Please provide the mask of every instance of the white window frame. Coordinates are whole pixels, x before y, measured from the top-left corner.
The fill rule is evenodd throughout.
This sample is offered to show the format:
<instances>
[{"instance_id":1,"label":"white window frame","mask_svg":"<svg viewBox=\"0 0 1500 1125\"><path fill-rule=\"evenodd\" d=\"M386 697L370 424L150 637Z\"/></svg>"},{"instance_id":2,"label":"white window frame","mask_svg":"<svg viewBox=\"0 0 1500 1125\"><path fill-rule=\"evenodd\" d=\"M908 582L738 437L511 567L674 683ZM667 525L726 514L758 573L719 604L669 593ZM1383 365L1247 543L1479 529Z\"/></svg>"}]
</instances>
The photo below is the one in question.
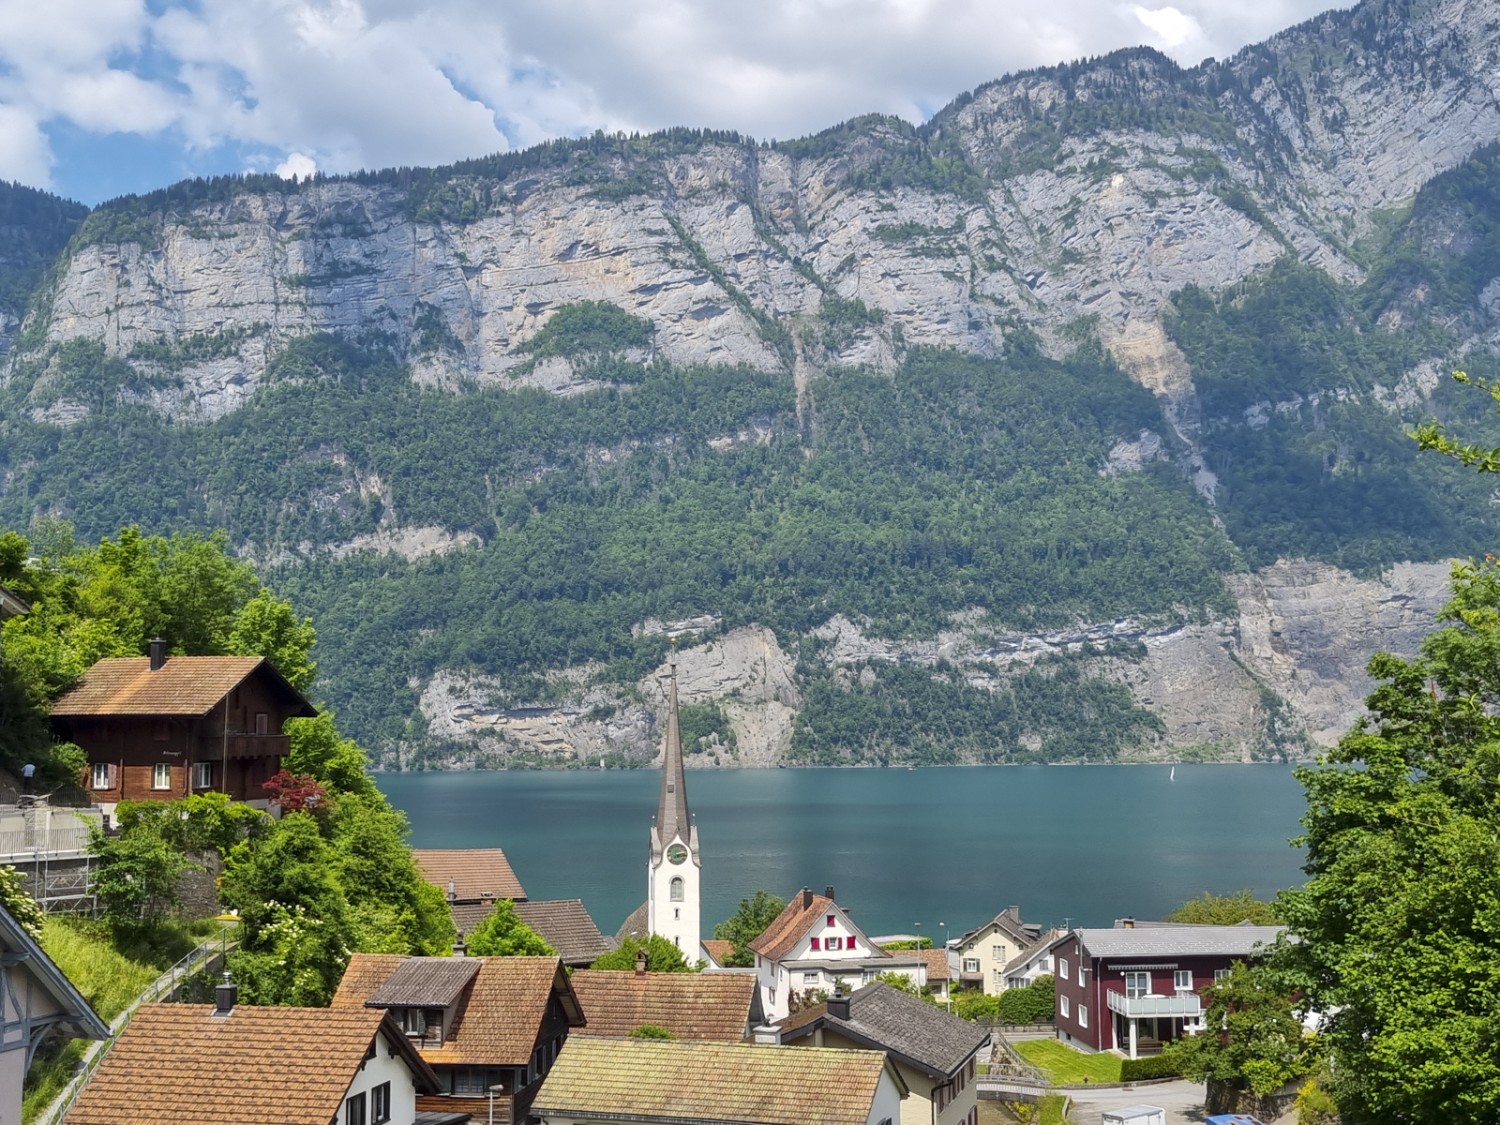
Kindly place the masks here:
<instances>
[{"instance_id":1,"label":"white window frame","mask_svg":"<svg viewBox=\"0 0 1500 1125\"><path fill-rule=\"evenodd\" d=\"M203 762L195 762L193 765L195 789L205 789L212 788L214 783L213 776L213 768L214 764L211 760Z\"/></svg>"},{"instance_id":2,"label":"white window frame","mask_svg":"<svg viewBox=\"0 0 1500 1125\"><path fill-rule=\"evenodd\" d=\"M821 980L821 973L817 971L804 971L803 976L803 982L804 986L817 986Z\"/></svg>"},{"instance_id":3,"label":"white window frame","mask_svg":"<svg viewBox=\"0 0 1500 1125\"><path fill-rule=\"evenodd\" d=\"M980 970L980 962L978 958L964 958L962 971L966 973L978 973Z\"/></svg>"},{"instance_id":4,"label":"white window frame","mask_svg":"<svg viewBox=\"0 0 1500 1125\"><path fill-rule=\"evenodd\" d=\"M1150 994L1151 988L1151 973L1144 971L1124 972L1124 980L1125 994L1127 998L1139 998ZM1144 987L1138 982L1144 980Z\"/></svg>"},{"instance_id":5,"label":"white window frame","mask_svg":"<svg viewBox=\"0 0 1500 1125\"><path fill-rule=\"evenodd\" d=\"M91 764L91 789L104 790L113 789L113 768L111 764L106 762L96 762Z\"/></svg>"},{"instance_id":6,"label":"white window frame","mask_svg":"<svg viewBox=\"0 0 1500 1125\"><path fill-rule=\"evenodd\" d=\"M1069 980L1070 969L1068 959L1059 957L1058 962L1058 977L1063 980Z\"/></svg>"},{"instance_id":7,"label":"white window frame","mask_svg":"<svg viewBox=\"0 0 1500 1125\"><path fill-rule=\"evenodd\" d=\"M370 1117L371 1125L383 1125L391 1119L391 1083L387 1081L374 1086L370 1092Z\"/></svg>"},{"instance_id":8,"label":"white window frame","mask_svg":"<svg viewBox=\"0 0 1500 1125\"><path fill-rule=\"evenodd\" d=\"M1068 996L1064 995L1058 995L1059 1009L1061 1016L1066 1017L1070 1017L1070 1001Z\"/></svg>"},{"instance_id":9,"label":"white window frame","mask_svg":"<svg viewBox=\"0 0 1500 1125\"><path fill-rule=\"evenodd\" d=\"M1226 968L1224 969L1216 969L1214 972L1214 982L1217 983L1227 978L1230 974L1230 970Z\"/></svg>"},{"instance_id":10,"label":"white window frame","mask_svg":"<svg viewBox=\"0 0 1500 1125\"><path fill-rule=\"evenodd\" d=\"M1078 1023L1081 1028L1086 1028L1089 1026L1088 1021L1088 1008L1083 1004L1079 1004L1077 1010L1077 1017Z\"/></svg>"},{"instance_id":11,"label":"white window frame","mask_svg":"<svg viewBox=\"0 0 1500 1125\"><path fill-rule=\"evenodd\" d=\"M152 786L153 791L171 790L172 786L171 777L171 763L163 762L153 763Z\"/></svg>"},{"instance_id":12,"label":"white window frame","mask_svg":"<svg viewBox=\"0 0 1500 1125\"><path fill-rule=\"evenodd\" d=\"M670 880L669 888L670 900L673 902L681 902L685 901L685 882L682 876L675 876Z\"/></svg>"},{"instance_id":13,"label":"white window frame","mask_svg":"<svg viewBox=\"0 0 1500 1125\"><path fill-rule=\"evenodd\" d=\"M1174 970L1174 991L1179 993L1193 991L1194 987L1192 970L1179 970Z\"/></svg>"}]
</instances>

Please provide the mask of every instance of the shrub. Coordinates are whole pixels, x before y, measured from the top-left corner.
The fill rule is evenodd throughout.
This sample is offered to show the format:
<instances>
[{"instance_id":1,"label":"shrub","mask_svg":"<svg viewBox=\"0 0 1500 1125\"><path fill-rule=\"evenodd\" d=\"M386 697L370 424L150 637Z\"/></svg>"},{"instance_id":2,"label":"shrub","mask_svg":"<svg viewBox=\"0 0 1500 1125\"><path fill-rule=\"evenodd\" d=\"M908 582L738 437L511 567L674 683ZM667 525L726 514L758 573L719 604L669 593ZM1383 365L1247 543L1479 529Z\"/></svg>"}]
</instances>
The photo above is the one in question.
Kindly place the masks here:
<instances>
[{"instance_id":1,"label":"shrub","mask_svg":"<svg viewBox=\"0 0 1500 1125\"><path fill-rule=\"evenodd\" d=\"M1124 1060L1121 1071L1121 1080L1125 1082L1142 1081L1165 1078L1181 1077L1181 1069L1172 1055L1163 1054L1158 1056Z\"/></svg>"}]
</instances>

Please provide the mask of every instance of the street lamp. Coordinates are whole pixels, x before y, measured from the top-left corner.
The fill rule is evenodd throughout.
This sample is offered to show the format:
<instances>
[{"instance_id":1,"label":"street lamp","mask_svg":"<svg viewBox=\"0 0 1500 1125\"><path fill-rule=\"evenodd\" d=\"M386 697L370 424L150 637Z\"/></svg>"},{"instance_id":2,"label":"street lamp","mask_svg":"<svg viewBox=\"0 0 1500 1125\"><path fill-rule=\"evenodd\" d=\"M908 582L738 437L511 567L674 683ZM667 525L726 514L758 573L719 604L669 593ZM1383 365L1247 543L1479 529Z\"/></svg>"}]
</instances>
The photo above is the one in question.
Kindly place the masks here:
<instances>
[{"instance_id":1,"label":"street lamp","mask_svg":"<svg viewBox=\"0 0 1500 1125\"><path fill-rule=\"evenodd\" d=\"M945 962L949 966L949 980L945 992L947 1010L951 1013L952 1007L952 996L951 965L949 955L950 941L948 925L944 920L937 923L943 927L945 937L943 949Z\"/></svg>"}]
</instances>

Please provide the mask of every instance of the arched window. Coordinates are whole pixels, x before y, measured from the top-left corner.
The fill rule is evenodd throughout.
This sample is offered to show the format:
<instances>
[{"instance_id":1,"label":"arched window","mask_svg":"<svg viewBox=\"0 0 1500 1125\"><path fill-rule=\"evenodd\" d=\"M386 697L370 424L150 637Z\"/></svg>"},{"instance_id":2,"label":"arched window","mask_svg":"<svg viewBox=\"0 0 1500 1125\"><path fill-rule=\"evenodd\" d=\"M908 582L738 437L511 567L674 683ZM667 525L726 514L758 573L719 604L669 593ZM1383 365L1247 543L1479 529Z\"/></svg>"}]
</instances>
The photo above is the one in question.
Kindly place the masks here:
<instances>
[{"instance_id":1,"label":"arched window","mask_svg":"<svg viewBox=\"0 0 1500 1125\"><path fill-rule=\"evenodd\" d=\"M674 902L680 902L684 901L684 879L679 876L672 879L670 885L670 900Z\"/></svg>"}]
</instances>

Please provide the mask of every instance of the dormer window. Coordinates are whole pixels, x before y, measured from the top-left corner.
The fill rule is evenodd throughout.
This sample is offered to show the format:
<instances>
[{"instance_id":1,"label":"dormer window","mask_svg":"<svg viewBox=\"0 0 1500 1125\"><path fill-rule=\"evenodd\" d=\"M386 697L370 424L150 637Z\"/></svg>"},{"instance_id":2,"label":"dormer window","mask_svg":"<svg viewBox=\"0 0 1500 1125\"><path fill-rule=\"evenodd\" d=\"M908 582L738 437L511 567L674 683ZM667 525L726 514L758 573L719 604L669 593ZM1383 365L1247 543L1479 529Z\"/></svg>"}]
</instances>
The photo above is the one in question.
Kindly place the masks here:
<instances>
[{"instance_id":1,"label":"dormer window","mask_svg":"<svg viewBox=\"0 0 1500 1125\"><path fill-rule=\"evenodd\" d=\"M391 1010L403 1031L408 1037L421 1040L430 1045L440 1045L443 1040L443 1009L423 1008L396 1008Z\"/></svg>"}]
</instances>

